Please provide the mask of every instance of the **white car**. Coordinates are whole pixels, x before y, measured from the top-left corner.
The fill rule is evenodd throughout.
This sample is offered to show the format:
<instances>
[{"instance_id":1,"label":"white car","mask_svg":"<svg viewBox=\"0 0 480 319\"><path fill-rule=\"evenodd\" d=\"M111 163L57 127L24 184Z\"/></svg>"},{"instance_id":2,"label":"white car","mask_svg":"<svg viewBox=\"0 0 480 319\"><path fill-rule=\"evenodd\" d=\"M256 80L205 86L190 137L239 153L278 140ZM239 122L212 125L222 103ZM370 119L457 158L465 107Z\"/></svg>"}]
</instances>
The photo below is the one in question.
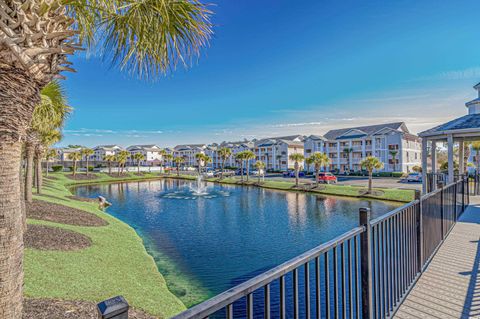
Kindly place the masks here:
<instances>
[{"instance_id":1,"label":"white car","mask_svg":"<svg viewBox=\"0 0 480 319\"><path fill-rule=\"evenodd\" d=\"M411 173L407 176L406 181L409 182L422 182L422 175L419 173Z\"/></svg>"}]
</instances>

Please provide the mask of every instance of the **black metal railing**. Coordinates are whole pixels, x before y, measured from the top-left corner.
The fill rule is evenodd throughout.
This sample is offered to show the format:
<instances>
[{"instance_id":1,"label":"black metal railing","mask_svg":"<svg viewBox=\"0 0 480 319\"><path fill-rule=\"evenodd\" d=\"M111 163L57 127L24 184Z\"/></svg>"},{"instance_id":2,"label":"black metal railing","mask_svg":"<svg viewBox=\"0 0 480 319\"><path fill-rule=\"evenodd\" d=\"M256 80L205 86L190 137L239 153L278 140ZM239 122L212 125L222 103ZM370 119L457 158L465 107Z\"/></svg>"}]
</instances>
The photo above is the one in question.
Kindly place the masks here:
<instances>
[{"instance_id":1,"label":"black metal railing","mask_svg":"<svg viewBox=\"0 0 480 319\"><path fill-rule=\"evenodd\" d=\"M466 174L460 174L456 173L458 174L454 174L454 182L464 179L468 179L468 191L470 195L480 195L480 174L476 173ZM434 173L426 173L426 193L430 193L434 191L441 182L445 185L448 183L448 173L440 172Z\"/></svg>"},{"instance_id":2,"label":"black metal railing","mask_svg":"<svg viewBox=\"0 0 480 319\"><path fill-rule=\"evenodd\" d=\"M177 315L174 319L207 318L362 318L380 319L392 317L446 237L469 202L468 183L463 179L441 188L420 198L417 191L416 200L371 221L369 208L361 208L359 214L359 226L340 236L222 293Z\"/></svg>"}]
</instances>

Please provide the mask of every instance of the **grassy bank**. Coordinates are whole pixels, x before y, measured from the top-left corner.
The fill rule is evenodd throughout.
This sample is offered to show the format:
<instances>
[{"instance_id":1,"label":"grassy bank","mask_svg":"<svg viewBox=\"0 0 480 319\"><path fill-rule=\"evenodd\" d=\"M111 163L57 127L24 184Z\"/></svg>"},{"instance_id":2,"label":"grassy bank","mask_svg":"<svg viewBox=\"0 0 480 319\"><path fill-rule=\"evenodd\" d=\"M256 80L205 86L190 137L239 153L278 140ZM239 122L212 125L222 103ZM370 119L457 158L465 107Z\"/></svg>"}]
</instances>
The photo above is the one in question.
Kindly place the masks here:
<instances>
[{"instance_id":1,"label":"grassy bank","mask_svg":"<svg viewBox=\"0 0 480 319\"><path fill-rule=\"evenodd\" d=\"M279 181L266 180L258 184L256 177L251 177L249 182L241 182L239 176L221 179L217 178L205 178L206 181L219 183L245 185L252 185L264 188L291 191L304 191L317 194L344 196L359 198L367 198L403 202L411 202L414 198L414 190L391 188L374 188L374 194L366 195L364 194L366 187L343 185L320 185L320 187L312 189L297 189L293 180ZM155 173L146 173L142 176L138 176L132 173L125 177L112 177L101 172L98 179L85 181L85 180L78 181L70 180L61 174L62 178L67 180L66 185L68 186L110 182L130 181L156 179L163 178L172 178L194 180L195 176L182 174L178 176L174 173L166 175Z\"/></svg>"},{"instance_id":2,"label":"grassy bank","mask_svg":"<svg viewBox=\"0 0 480 319\"><path fill-rule=\"evenodd\" d=\"M410 190L390 188L374 188L374 194L366 195L362 193L367 189L363 187L344 185L321 185L317 188L309 189L303 189L301 184L299 189L295 188L295 184L294 181L272 181L266 180L258 184L256 178L251 178L249 182L240 182L238 178L227 178L220 180L216 178L211 178L207 181L231 184L241 184L254 185L265 188L272 189L294 191L302 191L317 194L354 197L359 198L367 198L403 202L411 202L414 198L414 191Z\"/></svg>"},{"instance_id":3,"label":"grassy bank","mask_svg":"<svg viewBox=\"0 0 480 319\"><path fill-rule=\"evenodd\" d=\"M131 227L122 222L99 210L94 203L81 202L67 198L71 194L66 186L79 183L104 182L116 180L105 174L100 174L100 178L92 181L74 181L59 173L52 174L53 180L46 181L42 195L35 195L36 199L42 200L80 209L96 215L108 221L109 225L100 227L82 227L29 219L28 223L54 226L78 232L87 236L92 240L92 246L79 251L44 251L32 249L26 249L25 256L25 296L35 298L56 298L68 300L83 300L97 302L116 295L123 295L132 306L162 318L167 318L185 309L183 303L168 290L165 280L158 271L155 262L145 249L142 240ZM123 180L135 180L140 178L132 174ZM144 175L139 179L159 178L153 175Z\"/></svg>"}]
</instances>

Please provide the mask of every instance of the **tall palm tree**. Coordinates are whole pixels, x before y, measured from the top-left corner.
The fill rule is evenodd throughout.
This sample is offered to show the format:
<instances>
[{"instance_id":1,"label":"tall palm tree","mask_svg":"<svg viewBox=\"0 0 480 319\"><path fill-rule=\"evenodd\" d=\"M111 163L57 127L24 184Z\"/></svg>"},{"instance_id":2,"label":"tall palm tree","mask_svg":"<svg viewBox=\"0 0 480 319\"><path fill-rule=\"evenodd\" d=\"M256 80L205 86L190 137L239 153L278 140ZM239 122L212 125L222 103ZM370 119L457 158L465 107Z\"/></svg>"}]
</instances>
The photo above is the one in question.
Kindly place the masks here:
<instances>
[{"instance_id":1,"label":"tall palm tree","mask_svg":"<svg viewBox=\"0 0 480 319\"><path fill-rule=\"evenodd\" d=\"M49 164L50 160L55 159L57 155L57 151L54 149L48 149L45 153L46 166L45 171L46 176L50 175L49 174Z\"/></svg>"},{"instance_id":2,"label":"tall palm tree","mask_svg":"<svg viewBox=\"0 0 480 319\"><path fill-rule=\"evenodd\" d=\"M309 156L311 157L305 158L306 171L309 172L311 164L312 166L314 161L313 155Z\"/></svg>"},{"instance_id":3,"label":"tall palm tree","mask_svg":"<svg viewBox=\"0 0 480 319\"><path fill-rule=\"evenodd\" d=\"M137 153L133 154L132 158L136 161L137 165L137 173L140 174L140 162L144 160L145 160L145 156L141 153Z\"/></svg>"},{"instance_id":4,"label":"tall palm tree","mask_svg":"<svg viewBox=\"0 0 480 319\"><path fill-rule=\"evenodd\" d=\"M89 173L89 157L94 154L94 150L89 148L82 148L81 151L82 156L86 159L86 174L88 177Z\"/></svg>"},{"instance_id":5,"label":"tall palm tree","mask_svg":"<svg viewBox=\"0 0 480 319\"><path fill-rule=\"evenodd\" d=\"M243 157L246 163L246 178L247 182L249 181L250 165L250 160L255 159L255 153L249 150L247 150L242 153L244 153Z\"/></svg>"},{"instance_id":6,"label":"tall palm tree","mask_svg":"<svg viewBox=\"0 0 480 319\"><path fill-rule=\"evenodd\" d=\"M80 159L81 161L82 156L80 152L73 152L68 155L68 158L73 161L73 171L72 173L75 178L76 175L77 167L77 163Z\"/></svg>"},{"instance_id":7,"label":"tall palm tree","mask_svg":"<svg viewBox=\"0 0 480 319\"><path fill-rule=\"evenodd\" d=\"M318 186L319 182L319 172L321 168L326 166L330 163L330 159L327 154L318 152L316 152L310 156L309 159L311 159L312 165L314 165L316 186Z\"/></svg>"},{"instance_id":8,"label":"tall palm tree","mask_svg":"<svg viewBox=\"0 0 480 319\"><path fill-rule=\"evenodd\" d=\"M168 154L164 155L164 162L166 166L166 163L172 162L172 161L174 158L173 154L166 153ZM169 171L170 173L170 170Z\"/></svg>"},{"instance_id":9,"label":"tall palm tree","mask_svg":"<svg viewBox=\"0 0 480 319\"><path fill-rule=\"evenodd\" d=\"M475 151L476 167L476 173L479 174L480 172L480 142L473 142L472 141L471 146L472 151Z\"/></svg>"},{"instance_id":10,"label":"tall palm tree","mask_svg":"<svg viewBox=\"0 0 480 319\"><path fill-rule=\"evenodd\" d=\"M197 153L196 155L195 153L196 162L197 160L198 169L198 173L201 174L201 168L204 163L205 155L206 154L201 153Z\"/></svg>"},{"instance_id":11,"label":"tall palm tree","mask_svg":"<svg viewBox=\"0 0 480 319\"><path fill-rule=\"evenodd\" d=\"M168 153L165 149L163 149L159 151L159 155L161 156L161 168L164 172L165 170L166 163L165 158Z\"/></svg>"},{"instance_id":12,"label":"tall palm tree","mask_svg":"<svg viewBox=\"0 0 480 319\"><path fill-rule=\"evenodd\" d=\"M377 169L382 169L384 165L377 157L371 156L367 156L360 164L361 166L367 170L369 174L368 189L367 193L370 194L372 193L373 175L373 171Z\"/></svg>"},{"instance_id":13,"label":"tall palm tree","mask_svg":"<svg viewBox=\"0 0 480 319\"><path fill-rule=\"evenodd\" d=\"M173 160L176 165L174 166L176 166L177 176L180 176L179 169L181 164L185 163L185 159L182 157L175 157Z\"/></svg>"},{"instance_id":14,"label":"tall palm tree","mask_svg":"<svg viewBox=\"0 0 480 319\"><path fill-rule=\"evenodd\" d=\"M264 175L265 163L259 160L254 163L255 167L258 171L258 182L259 184L261 180L261 176L263 179Z\"/></svg>"},{"instance_id":15,"label":"tall palm tree","mask_svg":"<svg viewBox=\"0 0 480 319\"><path fill-rule=\"evenodd\" d=\"M112 154L108 154L103 157L103 160L107 162L108 164L108 174L111 175L111 170L112 162L115 162L116 160L116 156Z\"/></svg>"},{"instance_id":16,"label":"tall palm tree","mask_svg":"<svg viewBox=\"0 0 480 319\"><path fill-rule=\"evenodd\" d=\"M38 167L43 150L42 141L58 129L62 127L67 116L72 111L71 107L67 105L65 92L61 85L56 81L52 81L41 90L41 101L33 113L31 121L27 131L27 137L25 143L26 168L25 173L25 185L24 189L26 202L32 202L32 193L34 164L35 156L37 159L37 184L41 181L41 171ZM37 191L39 191L38 184Z\"/></svg>"},{"instance_id":17,"label":"tall palm tree","mask_svg":"<svg viewBox=\"0 0 480 319\"><path fill-rule=\"evenodd\" d=\"M19 170L22 144L34 110L40 101L40 89L55 78L62 78L61 71L73 71L66 58L80 49L82 43L103 55L121 68L146 78L172 70L179 63L186 64L206 46L212 33L210 18L211 13L205 5L196 0L163 1L159 0L131 1L121 0L71 1L23 1L3 0L0 9L1 22L0 33L0 54L1 60L0 71L0 165L6 173L0 181L0 194L9 194L0 196L0 219L6 221L0 225L0 244L6 256L0 265L0 296L8 296L0 299L0 319L22 317L23 273L21 263L23 256L21 221L15 217L21 214Z\"/></svg>"},{"instance_id":18,"label":"tall palm tree","mask_svg":"<svg viewBox=\"0 0 480 319\"><path fill-rule=\"evenodd\" d=\"M221 179L223 179L224 175L225 166L226 162L232 155L232 149L225 147L218 149L218 154L221 159Z\"/></svg>"},{"instance_id":19,"label":"tall palm tree","mask_svg":"<svg viewBox=\"0 0 480 319\"><path fill-rule=\"evenodd\" d=\"M299 153L293 153L295 154L291 154L289 157L290 160L294 161L295 179L295 186L298 187L299 185L299 180L300 162L302 162L304 159L304 155Z\"/></svg>"},{"instance_id":20,"label":"tall palm tree","mask_svg":"<svg viewBox=\"0 0 480 319\"><path fill-rule=\"evenodd\" d=\"M118 173L117 171L119 177L122 174L127 161L130 156L130 152L125 150L123 150L119 152L116 157L117 157L118 169L119 167Z\"/></svg>"},{"instance_id":21,"label":"tall palm tree","mask_svg":"<svg viewBox=\"0 0 480 319\"><path fill-rule=\"evenodd\" d=\"M245 151L241 151L241 152L236 153L235 156L236 161L239 163L240 167L241 182L245 178L243 177L244 175L243 170L244 172L244 165L245 155Z\"/></svg>"},{"instance_id":22,"label":"tall palm tree","mask_svg":"<svg viewBox=\"0 0 480 319\"><path fill-rule=\"evenodd\" d=\"M350 155L353 151L353 148L348 147L343 149L343 152L346 153L347 157L346 156L347 162L347 170L350 171Z\"/></svg>"},{"instance_id":23,"label":"tall palm tree","mask_svg":"<svg viewBox=\"0 0 480 319\"><path fill-rule=\"evenodd\" d=\"M204 155L203 158L203 164L205 167L206 170L208 165L210 163L212 163L212 158L210 156L206 155Z\"/></svg>"},{"instance_id":24,"label":"tall palm tree","mask_svg":"<svg viewBox=\"0 0 480 319\"><path fill-rule=\"evenodd\" d=\"M390 151L389 152L390 156L391 155L393 163L393 170L395 173L396 169L396 158L398 154L398 151L394 150Z\"/></svg>"},{"instance_id":25,"label":"tall palm tree","mask_svg":"<svg viewBox=\"0 0 480 319\"><path fill-rule=\"evenodd\" d=\"M36 178L36 184L37 194L41 193L43 181L42 174L42 158L47 154L44 154L46 149L47 149L52 145L58 142L62 139L62 135L58 129L54 129L49 132L43 132L40 136L40 143L36 145L35 154L35 158L36 164L35 162L36 172L35 174ZM46 174L48 177L48 158L46 164L46 169L47 173ZM55 150L50 150L50 152L53 151L53 156L57 156Z\"/></svg>"}]
</instances>

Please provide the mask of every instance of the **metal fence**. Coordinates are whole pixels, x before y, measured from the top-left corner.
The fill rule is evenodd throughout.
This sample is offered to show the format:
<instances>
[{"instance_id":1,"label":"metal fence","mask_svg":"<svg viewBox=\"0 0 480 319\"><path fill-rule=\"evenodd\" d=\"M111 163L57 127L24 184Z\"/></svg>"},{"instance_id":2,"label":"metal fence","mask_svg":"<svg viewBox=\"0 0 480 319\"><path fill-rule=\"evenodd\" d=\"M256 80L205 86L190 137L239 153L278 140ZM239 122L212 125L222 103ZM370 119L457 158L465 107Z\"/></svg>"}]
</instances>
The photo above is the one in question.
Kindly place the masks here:
<instances>
[{"instance_id":1,"label":"metal fence","mask_svg":"<svg viewBox=\"0 0 480 319\"><path fill-rule=\"evenodd\" d=\"M475 173L473 174L454 174L454 182L458 181L462 179L468 179L468 191L470 195L480 195L480 174ZM448 178L448 173L426 173L426 187L427 193L433 192L437 187L439 183L447 184Z\"/></svg>"},{"instance_id":2,"label":"metal fence","mask_svg":"<svg viewBox=\"0 0 480 319\"><path fill-rule=\"evenodd\" d=\"M255 277L177 315L174 319L201 318L377 318L390 318L395 312L462 213L469 202L468 183L463 179L421 197L417 194L418 199L371 221L369 208L361 208L359 214L359 226L344 234L266 272Z\"/></svg>"}]
</instances>

